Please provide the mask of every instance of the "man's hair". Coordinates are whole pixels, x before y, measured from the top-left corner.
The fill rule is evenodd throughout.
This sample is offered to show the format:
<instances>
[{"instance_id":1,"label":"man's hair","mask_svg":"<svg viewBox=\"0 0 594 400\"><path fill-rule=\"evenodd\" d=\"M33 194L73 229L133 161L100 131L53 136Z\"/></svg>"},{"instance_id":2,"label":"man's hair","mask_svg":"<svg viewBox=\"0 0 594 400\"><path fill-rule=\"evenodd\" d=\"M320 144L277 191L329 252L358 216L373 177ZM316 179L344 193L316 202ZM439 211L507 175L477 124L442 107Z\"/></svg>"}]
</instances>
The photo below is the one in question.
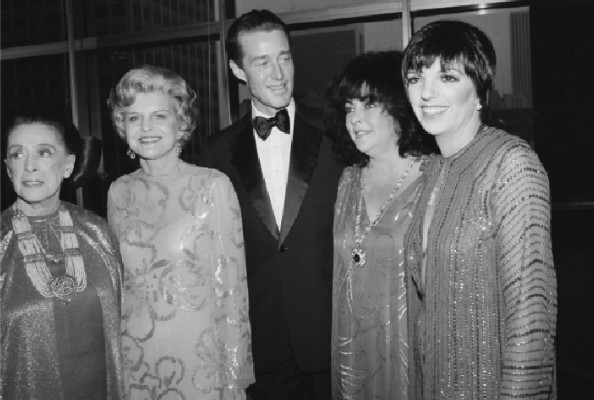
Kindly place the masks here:
<instances>
[{"instance_id":1,"label":"man's hair","mask_svg":"<svg viewBox=\"0 0 594 400\"><path fill-rule=\"evenodd\" d=\"M283 31L290 43L290 36L289 31L285 23L277 16L269 10L263 9L261 10L253 10L243 14L234 21L230 27L226 39L225 47L227 54L229 60L233 60L239 67L242 67L243 51L239 39L242 34L261 31L266 32L277 30Z\"/></svg>"}]
</instances>

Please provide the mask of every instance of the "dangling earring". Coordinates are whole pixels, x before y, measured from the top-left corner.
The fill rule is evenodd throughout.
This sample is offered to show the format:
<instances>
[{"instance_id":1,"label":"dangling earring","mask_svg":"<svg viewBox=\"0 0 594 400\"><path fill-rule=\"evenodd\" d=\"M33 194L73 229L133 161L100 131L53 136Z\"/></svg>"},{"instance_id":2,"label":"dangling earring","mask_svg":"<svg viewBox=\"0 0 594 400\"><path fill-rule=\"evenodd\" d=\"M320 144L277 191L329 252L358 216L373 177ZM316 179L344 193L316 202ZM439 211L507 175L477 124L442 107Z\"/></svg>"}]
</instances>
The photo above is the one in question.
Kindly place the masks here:
<instances>
[{"instance_id":1,"label":"dangling earring","mask_svg":"<svg viewBox=\"0 0 594 400\"><path fill-rule=\"evenodd\" d=\"M132 158L132 160L136 158L136 155L130 147L129 149L128 149L126 154L128 155L131 160Z\"/></svg>"},{"instance_id":2,"label":"dangling earring","mask_svg":"<svg viewBox=\"0 0 594 400\"><path fill-rule=\"evenodd\" d=\"M478 103L477 102L476 109L478 111L482 110L483 107L482 104Z\"/></svg>"},{"instance_id":3,"label":"dangling earring","mask_svg":"<svg viewBox=\"0 0 594 400\"><path fill-rule=\"evenodd\" d=\"M179 156L182 152L182 146L180 141L177 141L175 149L177 155Z\"/></svg>"}]
</instances>

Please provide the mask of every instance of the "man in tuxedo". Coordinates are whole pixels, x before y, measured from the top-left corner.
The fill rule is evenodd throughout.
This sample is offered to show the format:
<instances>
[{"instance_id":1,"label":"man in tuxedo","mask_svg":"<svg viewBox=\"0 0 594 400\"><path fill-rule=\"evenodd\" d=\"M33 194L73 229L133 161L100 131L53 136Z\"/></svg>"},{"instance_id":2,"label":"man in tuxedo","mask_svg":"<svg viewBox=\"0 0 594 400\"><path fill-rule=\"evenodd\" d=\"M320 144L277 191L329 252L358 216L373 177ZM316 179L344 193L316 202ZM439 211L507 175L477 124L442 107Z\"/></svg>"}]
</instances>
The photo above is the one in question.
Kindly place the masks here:
<instances>
[{"instance_id":1,"label":"man in tuxedo","mask_svg":"<svg viewBox=\"0 0 594 400\"><path fill-rule=\"evenodd\" d=\"M267 10L253 10L235 20L228 32L226 47L230 67L235 77L247 85L251 96L251 113L206 141L201 153L201 165L217 169L228 175L235 188L241 207L246 253L252 339L256 381L247 391L253 400L272 399L330 400L331 396L330 367L330 352L333 251L333 212L338 182L342 169L333 156L329 140L324 136L322 113L293 100L294 70L288 28L276 15Z\"/></svg>"}]
</instances>

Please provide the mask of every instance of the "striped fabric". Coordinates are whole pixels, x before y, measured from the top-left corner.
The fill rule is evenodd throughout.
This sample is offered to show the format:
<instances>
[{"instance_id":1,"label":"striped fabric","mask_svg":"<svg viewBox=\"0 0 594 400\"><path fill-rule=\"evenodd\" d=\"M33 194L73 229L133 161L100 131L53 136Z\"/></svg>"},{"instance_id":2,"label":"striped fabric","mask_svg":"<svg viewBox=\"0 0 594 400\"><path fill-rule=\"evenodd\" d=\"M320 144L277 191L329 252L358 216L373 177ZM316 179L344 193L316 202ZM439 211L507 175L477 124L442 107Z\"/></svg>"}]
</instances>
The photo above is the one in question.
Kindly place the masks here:
<instances>
[{"instance_id":1,"label":"striped fabric","mask_svg":"<svg viewBox=\"0 0 594 400\"><path fill-rule=\"evenodd\" d=\"M490 127L483 127L471 143L454 156L447 158L435 157L427 166L425 186L413 218L405 245L409 277L409 325L414 363L410 363L411 393L426 400L448 399L555 399L554 370L555 366L554 347L557 305L556 280L551 247L549 188L547 175L536 155L527 143L516 137ZM441 175L441 182L434 213L429 230L426 250L422 248L423 222L430 196Z\"/></svg>"}]
</instances>

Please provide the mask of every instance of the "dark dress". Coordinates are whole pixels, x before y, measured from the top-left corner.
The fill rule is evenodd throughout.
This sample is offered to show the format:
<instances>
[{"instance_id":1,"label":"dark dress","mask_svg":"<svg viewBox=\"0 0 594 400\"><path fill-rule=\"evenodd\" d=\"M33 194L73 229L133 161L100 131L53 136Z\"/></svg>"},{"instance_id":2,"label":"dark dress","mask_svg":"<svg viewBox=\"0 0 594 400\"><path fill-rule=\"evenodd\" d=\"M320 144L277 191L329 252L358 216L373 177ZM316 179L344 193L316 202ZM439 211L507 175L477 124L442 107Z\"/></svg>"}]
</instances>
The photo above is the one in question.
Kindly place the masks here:
<instances>
[{"instance_id":1,"label":"dark dress","mask_svg":"<svg viewBox=\"0 0 594 400\"><path fill-rule=\"evenodd\" d=\"M37 291L27 273L12 224L12 219L15 213L11 206L1 214L1 225L0 263L4 281L0 303L1 317L2 398L7 399L88 399L120 399L121 387L121 368L119 328L121 265L117 243L103 219L79 207L66 203L62 203L71 216L87 276L87 288L76 293L68 305L54 297L45 297ZM27 217L33 232L38 238L46 253L46 265L54 277L64 275L65 263L60 243L58 212L42 217Z\"/></svg>"}]
</instances>

